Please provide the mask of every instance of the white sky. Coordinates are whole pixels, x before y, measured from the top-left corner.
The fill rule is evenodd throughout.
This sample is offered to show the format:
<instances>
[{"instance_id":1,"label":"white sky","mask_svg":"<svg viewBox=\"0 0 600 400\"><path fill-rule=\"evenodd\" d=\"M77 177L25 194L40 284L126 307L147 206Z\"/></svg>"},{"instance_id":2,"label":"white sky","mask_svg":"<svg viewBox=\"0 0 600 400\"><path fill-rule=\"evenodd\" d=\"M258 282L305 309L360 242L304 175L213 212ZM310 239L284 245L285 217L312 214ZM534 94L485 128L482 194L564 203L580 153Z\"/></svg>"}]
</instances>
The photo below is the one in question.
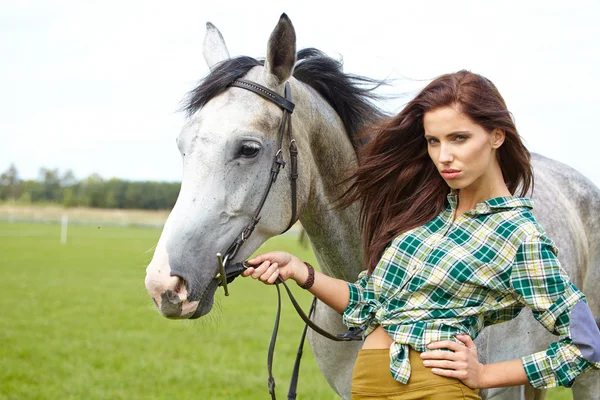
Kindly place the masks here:
<instances>
[{"instance_id":1,"label":"white sky","mask_svg":"<svg viewBox=\"0 0 600 400\"><path fill-rule=\"evenodd\" d=\"M151 1L147 0L73 1L3 1L0 22L0 172L15 162L22 178L36 178L40 167L73 169L78 179L95 172L106 178L115 177L139 180L180 180L181 164L175 141L185 117L177 111L181 99L208 71L201 54L206 21L212 21L222 32L232 55L265 56L267 39L282 12L287 12L296 29L299 47L316 47L345 60L345 71L378 78L406 76L417 81L398 81L391 91L395 93L412 92L425 85L427 79L464 68L491 78L503 95L530 150L572 165L600 186L600 165L598 151L600 128L595 121L600 112L600 3L591 1L513 1L509 2L427 1L349 2L305 1ZM407 98L382 104L386 110L398 111Z\"/></svg>"}]
</instances>

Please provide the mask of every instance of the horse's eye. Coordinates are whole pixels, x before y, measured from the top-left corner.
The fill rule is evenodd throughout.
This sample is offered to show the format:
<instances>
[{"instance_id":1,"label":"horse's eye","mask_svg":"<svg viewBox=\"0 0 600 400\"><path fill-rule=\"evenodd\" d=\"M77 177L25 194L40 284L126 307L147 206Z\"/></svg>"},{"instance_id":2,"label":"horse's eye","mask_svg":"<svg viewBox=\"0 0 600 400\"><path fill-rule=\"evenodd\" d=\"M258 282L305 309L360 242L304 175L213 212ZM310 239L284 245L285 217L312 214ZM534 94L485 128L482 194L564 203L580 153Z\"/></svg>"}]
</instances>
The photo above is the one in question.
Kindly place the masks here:
<instances>
[{"instance_id":1,"label":"horse's eye","mask_svg":"<svg viewBox=\"0 0 600 400\"><path fill-rule=\"evenodd\" d=\"M259 144L255 142L243 142L242 145L240 152L240 155L244 157L254 157L257 155L261 148Z\"/></svg>"}]
</instances>

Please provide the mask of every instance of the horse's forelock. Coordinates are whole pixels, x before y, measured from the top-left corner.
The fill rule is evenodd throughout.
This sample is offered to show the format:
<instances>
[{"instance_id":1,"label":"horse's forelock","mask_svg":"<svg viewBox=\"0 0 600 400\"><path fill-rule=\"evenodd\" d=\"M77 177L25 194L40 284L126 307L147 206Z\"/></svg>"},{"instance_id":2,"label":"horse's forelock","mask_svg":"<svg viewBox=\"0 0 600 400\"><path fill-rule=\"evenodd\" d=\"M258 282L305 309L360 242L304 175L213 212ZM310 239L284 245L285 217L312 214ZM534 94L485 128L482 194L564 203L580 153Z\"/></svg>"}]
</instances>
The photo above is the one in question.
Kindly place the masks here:
<instances>
[{"instance_id":1,"label":"horse's forelock","mask_svg":"<svg viewBox=\"0 0 600 400\"><path fill-rule=\"evenodd\" d=\"M226 90L233 81L246 75L252 67L263 65L264 62L245 56L240 56L223 61L214 68L207 77L202 80L198 86L187 94L183 101L182 111L189 117L205 105L213 98Z\"/></svg>"}]
</instances>

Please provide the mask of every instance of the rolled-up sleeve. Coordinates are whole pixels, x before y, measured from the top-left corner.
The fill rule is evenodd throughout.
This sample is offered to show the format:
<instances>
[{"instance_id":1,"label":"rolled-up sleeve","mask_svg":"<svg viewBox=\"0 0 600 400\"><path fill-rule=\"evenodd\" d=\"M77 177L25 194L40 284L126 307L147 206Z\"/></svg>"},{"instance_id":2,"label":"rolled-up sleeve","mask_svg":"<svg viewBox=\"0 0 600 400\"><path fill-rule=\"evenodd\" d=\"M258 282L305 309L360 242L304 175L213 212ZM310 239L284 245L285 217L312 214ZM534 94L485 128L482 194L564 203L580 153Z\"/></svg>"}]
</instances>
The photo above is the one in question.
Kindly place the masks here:
<instances>
[{"instance_id":1,"label":"rolled-up sleeve","mask_svg":"<svg viewBox=\"0 0 600 400\"><path fill-rule=\"evenodd\" d=\"M358 328L364 325L367 321L370 315L368 303L365 298L365 290L369 277L368 271L365 270L360 273L356 282L354 283L347 282L350 294L348 306L343 313L343 321L346 326L350 328Z\"/></svg>"},{"instance_id":2,"label":"rolled-up sleeve","mask_svg":"<svg viewBox=\"0 0 600 400\"><path fill-rule=\"evenodd\" d=\"M557 250L551 240L542 235L525 239L519 247L511 272L511 284L521 302L532 309L534 317L549 331L562 338L554 342L546 350L521 358L524 368L532 386L539 389L561 386L570 387L577 376L593 368L600 368L599 360L588 359L593 352L582 353L581 344L574 340L571 328L571 314L577 303L579 308L588 308L583 294L570 282L557 257ZM593 318L584 317L583 323L586 327L585 340L600 343L600 334ZM582 315L589 313L578 313Z\"/></svg>"}]
</instances>

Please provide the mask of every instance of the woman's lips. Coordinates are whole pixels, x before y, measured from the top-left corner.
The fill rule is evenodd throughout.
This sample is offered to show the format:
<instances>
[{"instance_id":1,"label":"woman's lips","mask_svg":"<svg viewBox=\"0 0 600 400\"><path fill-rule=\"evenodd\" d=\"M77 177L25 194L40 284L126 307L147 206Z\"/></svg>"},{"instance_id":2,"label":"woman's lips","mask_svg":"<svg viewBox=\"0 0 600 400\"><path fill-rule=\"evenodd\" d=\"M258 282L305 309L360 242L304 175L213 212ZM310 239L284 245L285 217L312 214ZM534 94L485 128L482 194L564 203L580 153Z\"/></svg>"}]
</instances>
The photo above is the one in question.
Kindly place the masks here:
<instances>
[{"instance_id":1,"label":"woman's lips","mask_svg":"<svg viewBox=\"0 0 600 400\"><path fill-rule=\"evenodd\" d=\"M461 171L452 169L446 169L442 171L441 174L444 179L454 179L458 177L461 173Z\"/></svg>"}]
</instances>

